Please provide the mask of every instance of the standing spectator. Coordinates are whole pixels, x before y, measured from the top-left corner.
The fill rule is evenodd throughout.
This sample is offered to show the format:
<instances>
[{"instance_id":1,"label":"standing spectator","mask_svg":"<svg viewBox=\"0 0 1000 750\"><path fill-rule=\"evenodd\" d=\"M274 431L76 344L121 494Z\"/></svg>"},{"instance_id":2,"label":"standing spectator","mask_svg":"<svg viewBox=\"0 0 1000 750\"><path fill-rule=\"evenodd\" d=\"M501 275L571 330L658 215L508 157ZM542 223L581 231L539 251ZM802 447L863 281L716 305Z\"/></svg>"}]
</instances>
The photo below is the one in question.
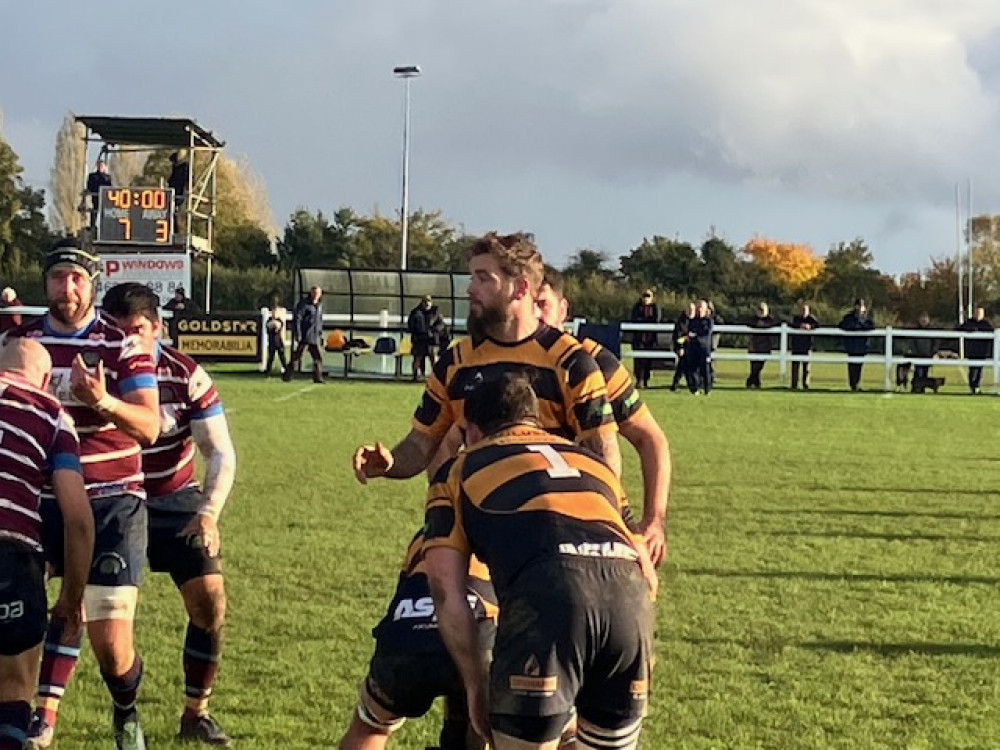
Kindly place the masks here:
<instances>
[{"instance_id":1,"label":"standing spectator","mask_svg":"<svg viewBox=\"0 0 1000 750\"><path fill-rule=\"evenodd\" d=\"M163 307L163 309L170 312L171 316L169 320L168 331L172 341L176 342L177 324L179 317L188 314L196 314L200 312L198 308L192 300L186 296L186 291L183 286L179 286L174 290L174 295Z\"/></svg>"},{"instance_id":2,"label":"standing spectator","mask_svg":"<svg viewBox=\"0 0 1000 750\"><path fill-rule=\"evenodd\" d=\"M868 316L864 300L859 298L855 300L852 311L846 314L841 320L838 327L845 331L869 331L874 329L874 322ZM848 357L864 357L868 351L868 337L862 336L844 337L843 345ZM848 376L850 389L855 392L859 390L863 363L864 362L848 362Z\"/></svg>"},{"instance_id":3,"label":"standing spectator","mask_svg":"<svg viewBox=\"0 0 1000 750\"><path fill-rule=\"evenodd\" d=\"M769 355L774 348L774 335L769 333L755 333L750 336L748 351L750 354ZM758 307L757 315L750 321L749 326L756 329L768 329L773 328L779 324L777 320L770 315L769 307L766 302L761 302ZM746 382L746 387L760 389L761 385L760 375L766 363L766 360L751 360L750 365L750 372Z\"/></svg>"},{"instance_id":4,"label":"standing spectator","mask_svg":"<svg viewBox=\"0 0 1000 750\"><path fill-rule=\"evenodd\" d=\"M713 327L713 333L711 339L711 352L713 353L718 350L721 340L721 334L718 330L719 326L723 325L725 321L723 317L717 310L710 299L706 303L709 317L711 318ZM708 375L711 382L710 385L714 385L715 370L714 369L714 360L710 358L708 362Z\"/></svg>"},{"instance_id":5,"label":"standing spectator","mask_svg":"<svg viewBox=\"0 0 1000 750\"><path fill-rule=\"evenodd\" d=\"M986 339L967 339L965 343L966 359L984 360L989 359L993 356L993 341ZM994 331L994 327L985 316L985 310L982 306L975 309L974 317L959 326L958 330L981 333ZM977 394L981 393L982 366L969 366L969 386L971 394Z\"/></svg>"},{"instance_id":6,"label":"standing spectator","mask_svg":"<svg viewBox=\"0 0 1000 750\"><path fill-rule=\"evenodd\" d=\"M450 344L450 333L446 324L440 313L439 308L432 302L426 313L428 328L431 338L430 358L432 367L437 362L438 357L443 350L447 349Z\"/></svg>"},{"instance_id":7,"label":"standing spectator","mask_svg":"<svg viewBox=\"0 0 1000 750\"><path fill-rule=\"evenodd\" d=\"M312 360L313 382L322 384L324 380L322 352L320 348L323 334L323 318L322 289L318 286L312 286L308 297L301 300L296 307L293 321L295 337L297 344L288 365L285 369L282 378L286 382L291 381L297 368L301 362L304 352L308 348Z\"/></svg>"},{"instance_id":8,"label":"standing spectator","mask_svg":"<svg viewBox=\"0 0 1000 750\"><path fill-rule=\"evenodd\" d=\"M654 301L652 289L647 289L632 309L631 322L653 324L660 322L658 308ZM632 347L634 351L655 350L657 346L657 337L655 331L638 331L633 333ZM648 387L651 375L652 365L652 360L646 358L636 357L634 367L636 383L637 387Z\"/></svg>"},{"instance_id":9,"label":"standing spectator","mask_svg":"<svg viewBox=\"0 0 1000 750\"><path fill-rule=\"evenodd\" d=\"M176 203L180 204L183 200L187 192L190 176L190 168L188 162L181 159L179 152L175 152L170 155L169 159L171 166L171 170L167 182L168 187L174 190Z\"/></svg>"},{"instance_id":10,"label":"standing spectator","mask_svg":"<svg viewBox=\"0 0 1000 750\"><path fill-rule=\"evenodd\" d=\"M671 386L671 391L676 391L682 376L691 377L688 358L688 325L697 315L697 305L692 301L688 305L686 310L681 312L676 320L672 336L672 344L676 356L675 363L675 369Z\"/></svg>"},{"instance_id":11,"label":"standing spectator","mask_svg":"<svg viewBox=\"0 0 1000 750\"><path fill-rule=\"evenodd\" d=\"M431 295L426 295L421 300L410 312L407 322L407 329L411 338L412 378L414 382L426 377L426 360L429 356L433 360L432 348L433 342L429 316L433 301Z\"/></svg>"},{"instance_id":12,"label":"standing spectator","mask_svg":"<svg viewBox=\"0 0 1000 750\"><path fill-rule=\"evenodd\" d=\"M688 381L689 391L693 394L697 394L700 387L707 396L713 385L713 377L711 372L712 344L714 325L708 302L704 300L700 300L697 307L697 316L688 323L688 355L690 374Z\"/></svg>"},{"instance_id":13,"label":"standing spectator","mask_svg":"<svg viewBox=\"0 0 1000 750\"><path fill-rule=\"evenodd\" d=\"M72 422L55 398L44 390L51 376L51 359L42 346L34 340L22 338L9 341L0 350L0 428L5 456L0 481L0 621L0 748L23 749L31 718L31 701L48 622L39 498L46 485L51 487L63 517L66 534L60 545L67 568L57 602L51 611L51 619L67 631L80 633L82 602L94 544L94 520L83 482L78 438Z\"/></svg>"},{"instance_id":14,"label":"standing spectator","mask_svg":"<svg viewBox=\"0 0 1000 750\"><path fill-rule=\"evenodd\" d=\"M270 376L275 357L279 360L282 372L287 368L285 352L284 334L286 329L286 318L287 312L284 307L276 304L272 311L266 323L266 327L268 347L268 354L266 374Z\"/></svg>"},{"instance_id":15,"label":"standing spectator","mask_svg":"<svg viewBox=\"0 0 1000 750\"><path fill-rule=\"evenodd\" d=\"M88 636L104 682L112 700L115 741L119 750L141 750L145 747L136 704L143 673L143 662L135 647L133 624L146 547L147 520L140 448L152 445L159 435L161 418L155 363L138 338L124 334L108 317L94 309L94 283L100 259L82 249L76 239L66 238L46 255L43 267L48 311L43 318L10 330L6 339L31 338L44 345L54 363L50 389L59 399L78 429L83 473L97 531L93 559L84 596ZM43 748L51 744L59 706L79 655L81 633L68 633L57 619L50 623L40 669L36 711L28 734L33 744ZM68 561L62 559L63 522L55 499L48 489L41 496L45 554L56 575L63 575Z\"/></svg>"},{"instance_id":16,"label":"standing spectator","mask_svg":"<svg viewBox=\"0 0 1000 750\"><path fill-rule=\"evenodd\" d=\"M11 287L5 287L0 294L0 309L22 306L22 302L18 299L17 292ZM22 316L18 313L0 314L0 334L1 334L14 327L22 324Z\"/></svg>"},{"instance_id":17,"label":"standing spectator","mask_svg":"<svg viewBox=\"0 0 1000 750\"><path fill-rule=\"evenodd\" d=\"M933 358L939 348L939 343L935 338L922 337L910 339L909 353L913 358L928 359ZM919 392L928 385L930 365L926 364L915 364L912 389ZM918 318L918 322L915 330L931 331L933 327L928 313L922 312Z\"/></svg>"},{"instance_id":18,"label":"standing spectator","mask_svg":"<svg viewBox=\"0 0 1000 750\"><path fill-rule=\"evenodd\" d=\"M94 171L88 174L86 185L86 192L90 200L90 227L92 230L96 228L99 208L99 195L102 187L111 187L113 184L111 177L107 172L107 166L102 153L102 156L98 158Z\"/></svg>"},{"instance_id":19,"label":"standing spectator","mask_svg":"<svg viewBox=\"0 0 1000 750\"><path fill-rule=\"evenodd\" d=\"M806 361L799 361L793 360L791 364L791 386L793 390L798 388L800 373L803 390L808 390L810 383L810 363ZM809 304L802 304L799 314L793 317L791 327L798 330L811 331L820 326L819 321L812 315ZM790 336L790 349L792 354L798 356L806 356L810 354L813 341L813 334L804 334Z\"/></svg>"}]
</instances>

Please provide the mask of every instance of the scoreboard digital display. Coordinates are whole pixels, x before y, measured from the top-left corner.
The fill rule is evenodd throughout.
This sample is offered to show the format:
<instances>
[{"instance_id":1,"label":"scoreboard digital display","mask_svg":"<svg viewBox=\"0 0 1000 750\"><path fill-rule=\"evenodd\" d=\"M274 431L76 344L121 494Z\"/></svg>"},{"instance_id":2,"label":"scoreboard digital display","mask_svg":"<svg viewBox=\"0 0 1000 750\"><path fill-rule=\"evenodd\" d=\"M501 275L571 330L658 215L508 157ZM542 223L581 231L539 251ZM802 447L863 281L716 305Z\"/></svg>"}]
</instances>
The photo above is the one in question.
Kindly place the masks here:
<instances>
[{"instance_id":1,"label":"scoreboard digital display","mask_svg":"<svg viewBox=\"0 0 1000 750\"><path fill-rule=\"evenodd\" d=\"M169 245L173 244L174 189L154 188L118 188L104 186L99 193L99 218L97 224L97 241L104 243L147 245Z\"/></svg>"}]
</instances>

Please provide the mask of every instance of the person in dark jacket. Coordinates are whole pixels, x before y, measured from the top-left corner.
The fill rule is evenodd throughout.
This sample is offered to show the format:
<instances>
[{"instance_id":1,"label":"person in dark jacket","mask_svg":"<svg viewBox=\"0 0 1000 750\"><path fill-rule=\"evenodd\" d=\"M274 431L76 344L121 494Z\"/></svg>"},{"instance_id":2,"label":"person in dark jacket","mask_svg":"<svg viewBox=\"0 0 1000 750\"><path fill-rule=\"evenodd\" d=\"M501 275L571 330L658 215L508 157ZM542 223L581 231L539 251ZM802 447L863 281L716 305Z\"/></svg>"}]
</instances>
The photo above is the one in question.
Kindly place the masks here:
<instances>
[{"instance_id":1,"label":"person in dark jacket","mask_svg":"<svg viewBox=\"0 0 1000 750\"><path fill-rule=\"evenodd\" d=\"M690 363L687 356L688 348L687 344L688 324L696 317L697 305L691 301L685 311L681 312L677 319L671 336L673 348L676 356L674 373L671 388L675 392L682 377L691 378Z\"/></svg>"},{"instance_id":2,"label":"person in dark jacket","mask_svg":"<svg viewBox=\"0 0 1000 750\"><path fill-rule=\"evenodd\" d=\"M773 349L775 344L773 333L755 333L750 335L748 354L769 355ZM780 324L770 313L767 302L761 302L758 307L757 315L749 322L749 326L756 329L772 329ZM745 384L747 388L759 389L761 385L760 375L766 363L766 360L751 360L750 365L750 372Z\"/></svg>"},{"instance_id":3,"label":"person in dark jacket","mask_svg":"<svg viewBox=\"0 0 1000 750\"><path fill-rule=\"evenodd\" d=\"M276 355L280 363L282 372L287 368L287 363L285 351L284 336L286 325L286 309L279 304L275 304L267 321L265 327L267 335L267 362L266 373L269 377Z\"/></svg>"},{"instance_id":4,"label":"person in dark jacket","mask_svg":"<svg viewBox=\"0 0 1000 750\"><path fill-rule=\"evenodd\" d=\"M654 300L652 289L647 289L632 309L631 322L636 323L659 323L659 312ZM637 351L646 350L655 350L657 346L657 337L655 331L638 331L633 333L632 348ZM634 370L637 387L648 387L652 368L652 360L645 358L635 358Z\"/></svg>"},{"instance_id":5,"label":"person in dark jacket","mask_svg":"<svg viewBox=\"0 0 1000 750\"><path fill-rule=\"evenodd\" d=\"M711 300L707 300L706 303L708 311L708 317L711 318L713 326L713 333L711 341L711 352L718 350L721 342L721 334L718 330L720 326L725 324L724 318L718 311ZM714 360L710 359L708 365L708 370L712 385L714 385L715 372L714 367Z\"/></svg>"},{"instance_id":6,"label":"person in dark jacket","mask_svg":"<svg viewBox=\"0 0 1000 750\"><path fill-rule=\"evenodd\" d=\"M411 338L412 376L413 381L426 377L426 361L429 356L433 367L434 357L433 346L434 342L431 327L431 310L437 315L437 308L433 306L433 298L427 294L410 312L407 323L407 329Z\"/></svg>"},{"instance_id":7,"label":"person in dark jacket","mask_svg":"<svg viewBox=\"0 0 1000 750\"><path fill-rule=\"evenodd\" d=\"M809 304L802 304L799 314L793 317L791 328L798 330L811 331L820 326L819 322L811 313ZM810 365L808 361L793 361L791 365L791 389L797 389L800 381L800 373L803 390L808 390L809 386ZM799 356L806 356L810 354L814 336L810 334L791 335L789 343L791 354Z\"/></svg>"},{"instance_id":8,"label":"person in dark jacket","mask_svg":"<svg viewBox=\"0 0 1000 750\"><path fill-rule=\"evenodd\" d=\"M323 362L321 347L323 332L323 318L322 289L318 286L312 286L308 297L300 301L296 307L293 321L295 337L297 344L290 361L281 378L286 382L291 380L303 357L304 352L308 348L312 360L313 382L324 383Z\"/></svg>"},{"instance_id":9,"label":"person in dark jacket","mask_svg":"<svg viewBox=\"0 0 1000 750\"><path fill-rule=\"evenodd\" d=\"M967 359L985 360L993 357L993 341L986 339L966 339L965 344L965 355ZM966 321L957 329L963 331L984 333L994 331L994 327L986 317L984 308L978 307L975 311L974 317ZM981 393L982 366L969 366L969 386L971 394L977 394Z\"/></svg>"},{"instance_id":10,"label":"person in dark jacket","mask_svg":"<svg viewBox=\"0 0 1000 750\"><path fill-rule=\"evenodd\" d=\"M907 353L913 358L926 359L934 357L940 347L939 342L934 338L923 337L910 339ZM930 371L930 365L924 364L915 364L912 385L914 391L921 390L928 382ZM928 312L920 313L917 325L914 330L932 330L933 328ZM901 385L905 386L905 380ZM897 376L897 384L899 379Z\"/></svg>"},{"instance_id":11,"label":"person in dark jacket","mask_svg":"<svg viewBox=\"0 0 1000 750\"><path fill-rule=\"evenodd\" d=\"M852 311L846 314L837 326L844 331L869 331L874 329L874 323L868 315L864 299L856 299ZM844 337L843 346L849 357L864 357L868 351L868 337L862 336ZM848 378L851 391L859 391L863 362L848 362Z\"/></svg>"},{"instance_id":12,"label":"person in dark jacket","mask_svg":"<svg viewBox=\"0 0 1000 750\"><path fill-rule=\"evenodd\" d=\"M688 379L689 391L693 394L697 394L700 387L707 396L713 385L711 371L712 341L714 324L707 301L700 300L697 307L697 316L689 321L687 346L689 364L691 375Z\"/></svg>"},{"instance_id":13,"label":"person in dark jacket","mask_svg":"<svg viewBox=\"0 0 1000 750\"><path fill-rule=\"evenodd\" d=\"M102 187L110 187L114 185L111 177L107 171L107 166L103 156L104 150L101 155L96 162L94 171L88 174L86 185L86 192L89 196L90 200L90 228L93 229L97 226L97 222L99 207L99 195Z\"/></svg>"}]
</instances>

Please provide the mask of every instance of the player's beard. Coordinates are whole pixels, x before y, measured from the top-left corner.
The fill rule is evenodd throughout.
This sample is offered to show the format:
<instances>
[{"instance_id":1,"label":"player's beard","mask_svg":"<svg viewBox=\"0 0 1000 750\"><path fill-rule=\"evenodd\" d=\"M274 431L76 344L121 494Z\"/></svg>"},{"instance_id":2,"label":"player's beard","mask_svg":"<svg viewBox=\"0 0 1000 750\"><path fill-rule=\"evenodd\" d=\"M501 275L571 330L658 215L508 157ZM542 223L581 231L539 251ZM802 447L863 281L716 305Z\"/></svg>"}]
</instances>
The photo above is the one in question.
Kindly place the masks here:
<instances>
[{"instance_id":1,"label":"player's beard","mask_svg":"<svg viewBox=\"0 0 1000 750\"><path fill-rule=\"evenodd\" d=\"M499 297L491 304L470 305L467 321L468 330L473 339L494 338L500 338L510 319L505 301Z\"/></svg>"},{"instance_id":2,"label":"player's beard","mask_svg":"<svg viewBox=\"0 0 1000 750\"><path fill-rule=\"evenodd\" d=\"M66 299L53 300L48 303L49 314L61 324L71 327L78 327L90 314L93 308L93 294L78 301Z\"/></svg>"}]
</instances>

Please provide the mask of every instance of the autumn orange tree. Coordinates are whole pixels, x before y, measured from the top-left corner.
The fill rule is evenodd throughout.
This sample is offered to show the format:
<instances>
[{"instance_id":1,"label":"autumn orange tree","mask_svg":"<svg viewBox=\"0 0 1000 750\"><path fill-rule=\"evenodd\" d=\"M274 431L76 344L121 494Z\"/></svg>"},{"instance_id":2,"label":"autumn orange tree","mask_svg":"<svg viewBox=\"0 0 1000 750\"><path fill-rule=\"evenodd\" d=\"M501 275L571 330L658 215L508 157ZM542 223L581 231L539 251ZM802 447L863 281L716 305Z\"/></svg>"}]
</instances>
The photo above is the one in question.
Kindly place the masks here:
<instances>
[{"instance_id":1,"label":"autumn orange tree","mask_svg":"<svg viewBox=\"0 0 1000 750\"><path fill-rule=\"evenodd\" d=\"M744 254L750 258L752 262L766 271L786 292L796 292L819 277L824 268L824 261L814 253L811 247L804 244L784 243L765 238L755 238L746 243L743 249Z\"/></svg>"}]
</instances>

